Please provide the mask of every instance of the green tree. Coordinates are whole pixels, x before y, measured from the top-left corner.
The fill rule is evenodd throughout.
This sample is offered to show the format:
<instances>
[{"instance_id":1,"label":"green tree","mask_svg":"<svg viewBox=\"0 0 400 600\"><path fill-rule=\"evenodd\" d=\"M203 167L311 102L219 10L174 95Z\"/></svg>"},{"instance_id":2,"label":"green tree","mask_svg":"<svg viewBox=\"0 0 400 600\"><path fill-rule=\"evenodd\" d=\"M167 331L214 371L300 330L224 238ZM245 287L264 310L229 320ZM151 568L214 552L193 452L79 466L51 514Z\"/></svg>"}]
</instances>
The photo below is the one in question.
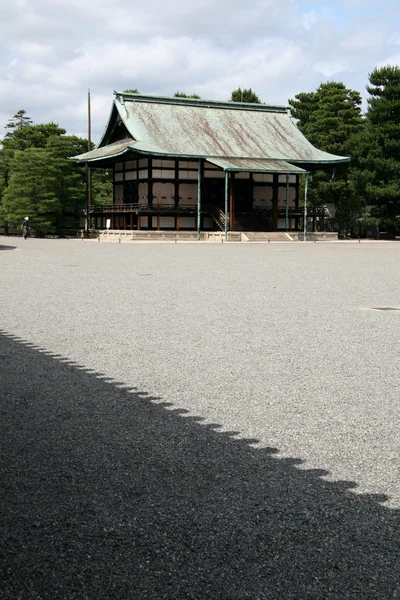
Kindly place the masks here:
<instances>
[{"instance_id":1,"label":"green tree","mask_svg":"<svg viewBox=\"0 0 400 600\"><path fill-rule=\"evenodd\" d=\"M30 148L23 151L17 150L14 157L8 186L3 194L1 210L2 214L9 225L18 227L25 216L29 216L32 226L33 232L38 235L55 232L56 226L56 218L61 209L60 203L55 193L58 172L50 153L44 149L38 148Z\"/></svg>"},{"instance_id":2,"label":"green tree","mask_svg":"<svg viewBox=\"0 0 400 600\"><path fill-rule=\"evenodd\" d=\"M72 136L65 136L65 130L54 123L35 125L25 125L15 129L9 137L5 139L0 154L0 211L8 223L14 226L19 222L22 212L32 217L32 223L37 235L48 232L52 233L56 230L61 233L68 229L78 229L80 216L86 204L86 177L85 168L75 164L70 157L87 151L87 140ZM46 182L45 190L39 186L38 179ZM22 175L23 156L27 164L25 171Z\"/></svg>"},{"instance_id":3,"label":"green tree","mask_svg":"<svg viewBox=\"0 0 400 600\"><path fill-rule=\"evenodd\" d=\"M240 87L232 92L231 97L231 101L237 102L254 103L261 103L260 99L254 91L251 88L247 89L243 89L243 91Z\"/></svg>"},{"instance_id":4,"label":"green tree","mask_svg":"<svg viewBox=\"0 0 400 600\"><path fill-rule=\"evenodd\" d=\"M320 149L333 154L343 156L350 156L350 140L362 131L364 124L361 109L361 95L356 91L348 89L342 82L328 82L320 85L316 92L297 94L294 100L289 100L292 116L298 120L297 125L311 143ZM309 199L312 204L334 203L336 207L336 216L339 226L339 231L344 234L353 231L360 215L361 205L358 197L354 195L348 184L349 170L347 163L325 170L319 170L313 173L313 180L310 186Z\"/></svg>"},{"instance_id":5,"label":"green tree","mask_svg":"<svg viewBox=\"0 0 400 600\"><path fill-rule=\"evenodd\" d=\"M69 229L79 227L79 214L86 205L86 175L85 168L81 166L77 166L74 162L70 160L70 157L85 152L87 148L87 141L76 136L51 136L47 142L46 149L50 156L52 166L56 169L57 175L57 179L54 188L54 192L59 204L59 209L57 213L55 222L58 233L62 233Z\"/></svg>"},{"instance_id":6,"label":"green tree","mask_svg":"<svg viewBox=\"0 0 400 600\"><path fill-rule=\"evenodd\" d=\"M113 198L113 174L112 170L106 168L102 169L97 168L91 170L92 176L92 204L100 205L103 204L112 204Z\"/></svg>"},{"instance_id":7,"label":"green tree","mask_svg":"<svg viewBox=\"0 0 400 600\"><path fill-rule=\"evenodd\" d=\"M5 127L7 129L13 130L7 132L5 137L8 138L12 136L15 131L23 127L31 125L33 122L29 116L27 116L25 109L21 109L9 120Z\"/></svg>"},{"instance_id":8,"label":"green tree","mask_svg":"<svg viewBox=\"0 0 400 600\"><path fill-rule=\"evenodd\" d=\"M367 87L370 97L367 101L366 124L362 134L351 140L354 162L349 183L352 189L361 199L365 208L365 222L375 222L387 231L394 233L400 231L400 66L386 66L379 68L375 68L369 76L369 83Z\"/></svg>"},{"instance_id":9,"label":"green tree","mask_svg":"<svg viewBox=\"0 0 400 600\"><path fill-rule=\"evenodd\" d=\"M178 91L174 94L174 97L186 98L201 99L199 95L195 94L188 95L182 92Z\"/></svg>"}]
</instances>

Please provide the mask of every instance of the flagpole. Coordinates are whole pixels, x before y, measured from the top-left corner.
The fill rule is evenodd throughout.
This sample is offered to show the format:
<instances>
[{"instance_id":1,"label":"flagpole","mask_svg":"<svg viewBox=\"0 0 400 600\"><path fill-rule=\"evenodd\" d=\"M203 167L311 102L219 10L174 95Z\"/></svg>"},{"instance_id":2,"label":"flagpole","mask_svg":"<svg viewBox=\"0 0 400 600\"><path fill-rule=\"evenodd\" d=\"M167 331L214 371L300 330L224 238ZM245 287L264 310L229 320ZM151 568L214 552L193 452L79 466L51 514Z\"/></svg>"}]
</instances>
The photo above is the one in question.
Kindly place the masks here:
<instances>
[{"instance_id":1,"label":"flagpole","mask_svg":"<svg viewBox=\"0 0 400 600\"><path fill-rule=\"evenodd\" d=\"M86 237L89 237L89 231L90 225L89 221L90 219L89 212L89 208L91 204L91 169L86 162L86 178L87 190L86 223ZM90 87L88 90L88 152L92 151L91 150L91 108Z\"/></svg>"}]
</instances>

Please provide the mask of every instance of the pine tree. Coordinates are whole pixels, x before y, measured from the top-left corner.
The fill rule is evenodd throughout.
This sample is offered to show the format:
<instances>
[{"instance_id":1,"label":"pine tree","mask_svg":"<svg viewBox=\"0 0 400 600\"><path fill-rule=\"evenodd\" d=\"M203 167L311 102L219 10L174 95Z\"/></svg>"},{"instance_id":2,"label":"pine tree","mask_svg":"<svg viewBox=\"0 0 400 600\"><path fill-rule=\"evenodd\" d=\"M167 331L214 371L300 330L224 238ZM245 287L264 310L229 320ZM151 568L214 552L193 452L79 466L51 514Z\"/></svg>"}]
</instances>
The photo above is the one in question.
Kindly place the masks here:
<instances>
[{"instance_id":1,"label":"pine tree","mask_svg":"<svg viewBox=\"0 0 400 600\"><path fill-rule=\"evenodd\" d=\"M376 68L369 76L369 83L367 90L370 95L366 117L366 127L362 134L352 140L354 161L354 166L352 170L350 184L353 190L362 198L365 209L365 223L377 223L382 228L392 233L397 233L400 229L400 68L396 66L386 66L381 68Z\"/></svg>"},{"instance_id":2,"label":"pine tree","mask_svg":"<svg viewBox=\"0 0 400 600\"><path fill-rule=\"evenodd\" d=\"M200 96L196 94L194 94L188 95L182 92L177 91L174 95L174 97L187 98L200 99Z\"/></svg>"},{"instance_id":3,"label":"pine tree","mask_svg":"<svg viewBox=\"0 0 400 600\"><path fill-rule=\"evenodd\" d=\"M13 131L8 131L5 137L8 138L12 136L15 130L21 129L23 127L30 126L33 122L30 117L26 115L26 111L23 109L21 109L11 118L5 127L6 129L10 129Z\"/></svg>"},{"instance_id":4,"label":"pine tree","mask_svg":"<svg viewBox=\"0 0 400 600\"><path fill-rule=\"evenodd\" d=\"M348 89L343 83L335 82L329 82L320 85L316 92L297 94L294 100L288 100L292 110L292 116L298 120L298 127L311 143L321 150L340 156L350 156L349 140L363 129L364 124L361 112L361 95L356 91ZM325 170L313 172L313 180L310 186L309 197L311 204L317 204L334 203L336 207L336 216L339 226L339 231L344 234L353 230L359 217L360 205L358 198L353 195L348 185L348 177L349 169L348 165L344 164Z\"/></svg>"},{"instance_id":5,"label":"pine tree","mask_svg":"<svg viewBox=\"0 0 400 600\"><path fill-rule=\"evenodd\" d=\"M231 92L231 101L237 102L254 103L261 103L260 99L254 91L251 88L247 89L243 89L239 88Z\"/></svg>"},{"instance_id":6,"label":"pine tree","mask_svg":"<svg viewBox=\"0 0 400 600\"><path fill-rule=\"evenodd\" d=\"M11 226L18 227L25 216L29 216L33 232L37 235L54 232L56 227L56 216L61 210L61 206L55 192L57 184L57 169L49 152L40 148L30 148L24 151L17 150L14 157L8 186L3 194L2 203L2 213L5 219Z\"/></svg>"}]
</instances>

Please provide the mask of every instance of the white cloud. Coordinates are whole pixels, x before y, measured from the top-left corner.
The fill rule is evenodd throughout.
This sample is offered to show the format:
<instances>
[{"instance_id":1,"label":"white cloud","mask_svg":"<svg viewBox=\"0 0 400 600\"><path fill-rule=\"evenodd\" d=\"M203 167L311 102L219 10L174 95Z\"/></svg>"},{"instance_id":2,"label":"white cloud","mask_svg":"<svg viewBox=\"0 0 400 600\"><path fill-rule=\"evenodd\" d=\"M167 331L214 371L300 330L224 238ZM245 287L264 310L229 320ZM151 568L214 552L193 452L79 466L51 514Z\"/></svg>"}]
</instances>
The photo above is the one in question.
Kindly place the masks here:
<instances>
[{"instance_id":1,"label":"white cloud","mask_svg":"<svg viewBox=\"0 0 400 600\"><path fill-rule=\"evenodd\" d=\"M339 62L334 61L320 62L315 63L314 67L315 71L320 73L327 78L330 78L337 75L342 72L346 69L346 65Z\"/></svg>"},{"instance_id":2,"label":"white cloud","mask_svg":"<svg viewBox=\"0 0 400 600\"><path fill-rule=\"evenodd\" d=\"M360 31L356 31L347 38L343 40L342 47L347 50L355 51L359 51L371 48L375 48L384 43L385 36L383 30L364 30Z\"/></svg>"},{"instance_id":3,"label":"white cloud","mask_svg":"<svg viewBox=\"0 0 400 600\"><path fill-rule=\"evenodd\" d=\"M336 78L362 92L369 72L378 64L398 60L400 5L383 0L347 0L344 13L337 2L328 9L316 4L312 7L303 0L256 0L247 4L239 0L186 0L133 2L129 0L18 0L13 3L0 2L0 32L2 43L0 54L0 128L19 108L24 108L35 122L56 121L70 132L86 131L86 96L89 85L92 91L93 137L98 140L108 117L114 89L138 88L141 92L171 95L177 90L198 94L205 98L226 99L237 86L252 87L265 102L286 104L289 98L302 91L313 91L323 80ZM379 17L373 12L379 9Z\"/></svg>"},{"instance_id":4,"label":"white cloud","mask_svg":"<svg viewBox=\"0 0 400 600\"><path fill-rule=\"evenodd\" d=\"M302 15L301 20L302 25L305 30L309 31L316 26L319 20L319 18L316 12L315 11L311 11Z\"/></svg>"}]
</instances>

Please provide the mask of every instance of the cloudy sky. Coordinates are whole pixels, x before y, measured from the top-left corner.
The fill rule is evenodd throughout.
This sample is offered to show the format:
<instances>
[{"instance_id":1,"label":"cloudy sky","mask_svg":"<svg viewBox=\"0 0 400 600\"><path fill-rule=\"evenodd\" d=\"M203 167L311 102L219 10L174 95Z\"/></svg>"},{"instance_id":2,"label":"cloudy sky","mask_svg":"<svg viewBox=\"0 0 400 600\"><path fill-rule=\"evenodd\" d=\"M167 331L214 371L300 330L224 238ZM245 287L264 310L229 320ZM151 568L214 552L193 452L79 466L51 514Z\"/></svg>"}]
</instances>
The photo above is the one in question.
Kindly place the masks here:
<instances>
[{"instance_id":1,"label":"cloudy sky","mask_svg":"<svg viewBox=\"0 0 400 600\"><path fill-rule=\"evenodd\" d=\"M1 0L0 5L0 136L4 133L3 126L18 109L25 109L35 123L54 121L72 134L87 136L87 88L92 90L92 140L97 142L106 124L115 90L138 88L141 93L173 95L177 90L197 94L206 99L229 99L232 90L240 86L252 88L264 102L284 104L297 93L315 90L321 82L329 80L341 81L364 94L369 72L377 65L400 64L400 0L254 0L250 2L242 0Z\"/></svg>"}]
</instances>

